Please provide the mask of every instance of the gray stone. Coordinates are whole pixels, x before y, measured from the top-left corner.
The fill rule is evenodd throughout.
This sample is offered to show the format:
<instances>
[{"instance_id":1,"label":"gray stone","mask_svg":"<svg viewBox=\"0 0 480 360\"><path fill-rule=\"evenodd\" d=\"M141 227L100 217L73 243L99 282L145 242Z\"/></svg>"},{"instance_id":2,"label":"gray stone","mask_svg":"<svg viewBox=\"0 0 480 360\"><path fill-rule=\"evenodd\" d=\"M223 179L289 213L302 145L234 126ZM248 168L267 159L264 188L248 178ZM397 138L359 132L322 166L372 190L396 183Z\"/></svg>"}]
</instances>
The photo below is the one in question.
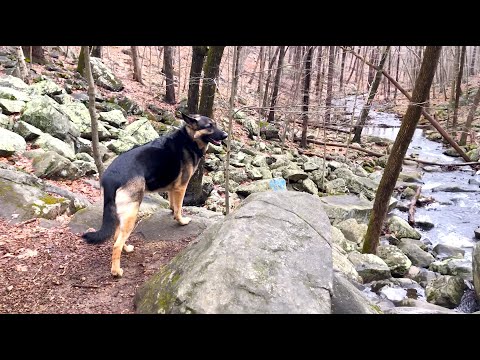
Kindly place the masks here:
<instances>
[{"instance_id":1,"label":"gray stone","mask_svg":"<svg viewBox=\"0 0 480 360\"><path fill-rule=\"evenodd\" d=\"M244 120L243 124L246 129L247 129L249 138L252 139L260 134L260 129L258 125L257 121L251 118L248 118Z\"/></svg>"},{"instance_id":2,"label":"gray stone","mask_svg":"<svg viewBox=\"0 0 480 360\"><path fill-rule=\"evenodd\" d=\"M41 130L62 140L67 138L69 133L74 136L78 136L76 129L72 127L68 117L61 111L60 106L53 100L45 95L43 96L34 98L33 100L27 103L24 111L20 119L40 129Z\"/></svg>"},{"instance_id":3,"label":"gray stone","mask_svg":"<svg viewBox=\"0 0 480 360\"><path fill-rule=\"evenodd\" d=\"M140 313L331 313L332 263L330 244L329 222L324 212L319 211L319 198L305 193L287 192L267 192L252 195L220 223L210 227L198 238L196 243L189 247L165 266L137 291L135 298L136 311Z\"/></svg>"},{"instance_id":4,"label":"gray stone","mask_svg":"<svg viewBox=\"0 0 480 360\"><path fill-rule=\"evenodd\" d=\"M344 194L348 192L345 179L339 178L332 180L325 183L325 192L329 195L335 195Z\"/></svg>"},{"instance_id":5,"label":"gray stone","mask_svg":"<svg viewBox=\"0 0 480 360\"><path fill-rule=\"evenodd\" d=\"M462 259L464 258L465 250L461 248L455 246L444 244L437 244L433 249L433 251L438 259L453 258L458 258Z\"/></svg>"},{"instance_id":6,"label":"gray stone","mask_svg":"<svg viewBox=\"0 0 480 360\"><path fill-rule=\"evenodd\" d=\"M367 223L369 219L373 204L367 200L362 199L355 195L337 195L335 196L328 196L320 198L323 207L333 225L337 224L345 219L354 218L360 223Z\"/></svg>"},{"instance_id":7,"label":"gray stone","mask_svg":"<svg viewBox=\"0 0 480 360\"><path fill-rule=\"evenodd\" d=\"M421 173L414 171L410 171L412 172L401 172L398 177L398 181L408 182L415 183L421 183L422 181L421 177L422 177Z\"/></svg>"},{"instance_id":8,"label":"gray stone","mask_svg":"<svg viewBox=\"0 0 480 360\"><path fill-rule=\"evenodd\" d=\"M435 261L435 258L429 253L423 250L416 244L409 240L413 239L401 239L397 245L400 250L410 259L413 265L418 267L427 268L431 263Z\"/></svg>"},{"instance_id":9,"label":"gray stone","mask_svg":"<svg viewBox=\"0 0 480 360\"><path fill-rule=\"evenodd\" d=\"M421 234L416 230L409 225L406 221L399 217L394 215L387 219L387 224L388 230L392 233L398 238L408 238L417 239L417 240L421 238Z\"/></svg>"},{"instance_id":10,"label":"gray stone","mask_svg":"<svg viewBox=\"0 0 480 360\"><path fill-rule=\"evenodd\" d=\"M135 146L138 146L139 144L136 139L132 136L122 133L122 134L119 138L108 143L107 146L108 149L111 150L117 154L120 154L127 151L131 149Z\"/></svg>"},{"instance_id":11,"label":"gray stone","mask_svg":"<svg viewBox=\"0 0 480 360\"><path fill-rule=\"evenodd\" d=\"M11 100L15 100L27 102L31 100L31 98L29 95L22 91L17 90L17 89L0 86L0 98L5 99Z\"/></svg>"},{"instance_id":12,"label":"gray stone","mask_svg":"<svg viewBox=\"0 0 480 360\"><path fill-rule=\"evenodd\" d=\"M2 112L8 115L22 112L25 106L25 102L23 101L14 100L2 99L0 97L0 108L4 111Z\"/></svg>"},{"instance_id":13,"label":"gray stone","mask_svg":"<svg viewBox=\"0 0 480 360\"><path fill-rule=\"evenodd\" d=\"M480 299L480 246L477 242L473 250L472 259L472 265L473 281L475 290L478 298Z\"/></svg>"},{"instance_id":14,"label":"gray stone","mask_svg":"<svg viewBox=\"0 0 480 360\"><path fill-rule=\"evenodd\" d=\"M317 187L314 182L310 179L306 178L306 179L300 181L302 189L302 191L304 191L313 195L318 195L318 191Z\"/></svg>"},{"instance_id":15,"label":"gray stone","mask_svg":"<svg viewBox=\"0 0 480 360\"><path fill-rule=\"evenodd\" d=\"M431 303L445 307L451 309L457 307L460 303L463 294L467 287L463 279L459 277L455 276L450 276L442 276L432 281L427 285L426 290L427 301Z\"/></svg>"},{"instance_id":16,"label":"gray stone","mask_svg":"<svg viewBox=\"0 0 480 360\"><path fill-rule=\"evenodd\" d=\"M19 135L9 130L0 127L0 157L7 157L16 154L22 154L26 149L26 143L24 139Z\"/></svg>"},{"instance_id":17,"label":"gray stone","mask_svg":"<svg viewBox=\"0 0 480 360\"><path fill-rule=\"evenodd\" d=\"M400 307L395 307L384 311L385 314L402 315L415 314L417 315L422 314L457 314L459 313L453 311L449 311L449 310L439 306L438 307L437 309L432 309L415 307L405 306L398 306Z\"/></svg>"},{"instance_id":18,"label":"gray stone","mask_svg":"<svg viewBox=\"0 0 480 360\"><path fill-rule=\"evenodd\" d=\"M449 258L441 261L436 261L430 264L430 270L437 272L444 275L453 275L458 276L466 280L473 281L472 266L472 262L468 260L464 259Z\"/></svg>"},{"instance_id":19,"label":"gray stone","mask_svg":"<svg viewBox=\"0 0 480 360\"><path fill-rule=\"evenodd\" d=\"M150 122L147 118L141 118L128 125L125 129L126 134L131 136L141 145L154 140L158 138L158 134L153 127Z\"/></svg>"},{"instance_id":20,"label":"gray stone","mask_svg":"<svg viewBox=\"0 0 480 360\"><path fill-rule=\"evenodd\" d=\"M348 258L352 263L359 274L365 282L370 282L376 280L386 279L391 277L391 273L388 266L382 259L377 256L373 254L362 254L356 251L354 251L348 254Z\"/></svg>"},{"instance_id":21,"label":"gray stone","mask_svg":"<svg viewBox=\"0 0 480 360\"><path fill-rule=\"evenodd\" d=\"M251 166L246 166L246 173L249 179L250 178L252 180L258 180L263 178L263 176L259 169L260 168L258 168Z\"/></svg>"},{"instance_id":22,"label":"gray stone","mask_svg":"<svg viewBox=\"0 0 480 360\"><path fill-rule=\"evenodd\" d=\"M273 190L272 187L272 182L284 180L281 178L274 178L272 179L267 179L254 181L249 184L241 185L238 187L236 193L241 196L246 197L254 193L269 191Z\"/></svg>"},{"instance_id":23,"label":"gray stone","mask_svg":"<svg viewBox=\"0 0 480 360\"><path fill-rule=\"evenodd\" d=\"M409 298L404 299L400 302L401 307L409 307L415 309L419 311L427 310L434 311L431 313L452 314L458 314L458 312L456 311L450 310L444 307L437 305L421 300Z\"/></svg>"},{"instance_id":24,"label":"gray stone","mask_svg":"<svg viewBox=\"0 0 480 360\"><path fill-rule=\"evenodd\" d=\"M332 226L331 228L332 238L332 243L334 243L340 246L346 253L353 251L357 249L356 243L351 241L347 240L341 230L340 230L336 227Z\"/></svg>"},{"instance_id":25,"label":"gray stone","mask_svg":"<svg viewBox=\"0 0 480 360\"><path fill-rule=\"evenodd\" d=\"M342 221L335 225L344 235L346 239L356 244L361 247L363 246L363 243L368 227L366 224L359 224L356 219L352 218Z\"/></svg>"},{"instance_id":26,"label":"gray stone","mask_svg":"<svg viewBox=\"0 0 480 360\"><path fill-rule=\"evenodd\" d=\"M0 79L0 86L3 87L14 89L18 91L26 91L29 87L29 85L19 78L9 75L5 75L7 76L1 76Z\"/></svg>"},{"instance_id":27,"label":"gray stone","mask_svg":"<svg viewBox=\"0 0 480 360\"><path fill-rule=\"evenodd\" d=\"M124 117L123 113L119 110L110 110L112 111L104 112L100 112L99 115L99 120L104 121L112 125L117 127L121 127L125 124L127 123L127 119Z\"/></svg>"},{"instance_id":28,"label":"gray stone","mask_svg":"<svg viewBox=\"0 0 480 360\"><path fill-rule=\"evenodd\" d=\"M426 287L429 282L443 275L441 275L435 272L428 270L424 268L420 268L416 266L411 266L407 273L404 275L408 278L413 280L417 282L424 288Z\"/></svg>"},{"instance_id":29,"label":"gray stone","mask_svg":"<svg viewBox=\"0 0 480 360\"><path fill-rule=\"evenodd\" d=\"M55 152L51 151L48 151L43 154L34 158L32 164L34 170L34 174L40 178L59 179L76 179L82 176L80 169L79 169L66 158Z\"/></svg>"},{"instance_id":30,"label":"gray stone","mask_svg":"<svg viewBox=\"0 0 480 360\"><path fill-rule=\"evenodd\" d=\"M467 156L469 157L471 161L479 161L480 159L480 149L474 149L468 152L467 151Z\"/></svg>"},{"instance_id":31,"label":"gray stone","mask_svg":"<svg viewBox=\"0 0 480 360\"><path fill-rule=\"evenodd\" d=\"M36 96L47 95L51 97L55 95L61 94L63 89L58 85L54 82L50 80L45 80L37 82L31 85L30 86L29 91L31 96Z\"/></svg>"},{"instance_id":32,"label":"gray stone","mask_svg":"<svg viewBox=\"0 0 480 360\"><path fill-rule=\"evenodd\" d=\"M50 195L41 189L42 185L41 180L31 175L25 174L14 170L0 169L0 196L2 200L2 206L0 206L0 217L15 223L39 217L53 218L63 213L67 210L69 202L67 199L55 197Z\"/></svg>"},{"instance_id":33,"label":"gray stone","mask_svg":"<svg viewBox=\"0 0 480 360\"><path fill-rule=\"evenodd\" d=\"M397 247L393 245L382 245L377 247L377 254L388 266L393 276L403 276L408 270L412 264L409 258Z\"/></svg>"},{"instance_id":34,"label":"gray stone","mask_svg":"<svg viewBox=\"0 0 480 360\"><path fill-rule=\"evenodd\" d=\"M474 234L476 239L480 239L480 227L474 230Z\"/></svg>"},{"instance_id":35,"label":"gray stone","mask_svg":"<svg viewBox=\"0 0 480 360\"><path fill-rule=\"evenodd\" d=\"M332 308L332 314L378 314L383 312L375 304L365 297L365 295L346 279L341 275L334 273L333 278Z\"/></svg>"},{"instance_id":36,"label":"gray stone","mask_svg":"<svg viewBox=\"0 0 480 360\"><path fill-rule=\"evenodd\" d=\"M80 176L84 176L86 175L88 176L97 173L97 168L95 164L91 162L87 161L79 160L74 160L71 164L79 169Z\"/></svg>"},{"instance_id":37,"label":"gray stone","mask_svg":"<svg viewBox=\"0 0 480 360\"><path fill-rule=\"evenodd\" d=\"M451 147L447 149L442 153L448 156L455 157L460 157L460 154L458 154L457 150L456 150L452 147ZM463 150L465 151L464 147Z\"/></svg>"},{"instance_id":38,"label":"gray stone","mask_svg":"<svg viewBox=\"0 0 480 360\"><path fill-rule=\"evenodd\" d=\"M86 153L93 157L93 149L92 144L90 140L84 139L80 137L76 139L76 144L77 152L80 153ZM109 157L108 154L109 153L108 149L103 143L99 143L99 149L100 155L103 161L104 161Z\"/></svg>"},{"instance_id":39,"label":"gray stone","mask_svg":"<svg viewBox=\"0 0 480 360\"><path fill-rule=\"evenodd\" d=\"M44 133L39 129L23 121L17 121L14 125L13 130L27 141L31 141L37 138Z\"/></svg>"},{"instance_id":40,"label":"gray stone","mask_svg":"<svg viewBox=\"0 0 480 360\"><path fill-rule=\"evenodd\" d=\"M75 159L84 161L94 163L94 159L91 155L81 152L83 153L78 153L75 155Z\"/></svg>"},{"instance_id":41,"label":"gray stone","mask_svg":"<svg viewBox=\"0 0 480 360\"><path fill-rule=\"evenodd\" d=\"M432 192L479 192L480 190L478 189L474 189L460 186L453 184L443 184L445 185L440 185L433 188L432 187Z\"/></svg>"},{"instance_id":42,"label":"gray stone","mask_svg":"<svg viewBox=\"0 0 480 360\"><path fill-rule=\"evenodd\" d=\"M5 115L0 113L0 128L3 128L8 130L12 130L13 128L13 122L9 117Z\"/></svg>"},{"instance_id":43,"label":"gray stone","mask_svg":"<svg viewBox=\"0 0 480 360\"><path fill-rule=\"evenodd\" d=\"M283 178L293 182L298 182L296 181L307 179L308 175L302 170L298 169L287 168L282 171Z\"/></svg>"},{"instance_id":44,"label":"gray stone","mask_svg":"<svg viewBox=\"0 0 480 360\"><path fill-rule=\"evenodd\" d=\"M273 177L271 172L268 168L264 167L261 167L257 170L262 174L262 178L265 179L272 179Z\"/></svg>"},{"instance_id":45,"label":"gray stone","mask_svg":"<svg viewBox=\"0 0 480 360\"><path fill-rule=\"evenodd\" d=\"M302 167L305 172L310 172L319 169L319 165L313 162L305 162Z\"/></svg>"},{"instance_id":46,"label":"gray stone","mask_svg":"<svg viewBox=\"0 0 480 360\"><path fill-rule=\"evenodd\" d=\"M35 140L34 145L41 148L46 151L53 151L63 156L70 160L74 160L75 154L73 147L62 141L48 134L43 133Z\"/></svg>"},{"instance_id":47,"label":"gray stone","mask_svg":"<svg viewBox=\"0 0 480 360\"><path fill-rule=\"evenodd\" d=\"M85 105L81 103L77 102L63 104L59 106L62 113L73 123L80 133L81 136L85 138L91 139L92 135L91 130L91 119L89 111ZM97 124L99 139L102 140L110 137L110 133L105 127L103 123L97 120Z\"/></svg>"},{"instance_id":48,"label":"gray stone","mask_svg":"<svg viewBox=\"0 0 480 360\"><path fill-rule=\"evenodd\" d=\"M92 73L96 84L107 89L111 91L121 91L124 87L120 79L118 79L108 67L104 65L101 59L95 57L91 57L90 59L92 67Z\"/></svg>"},{"instance_id":49,"label":"gray stone","mask_svg":"<svg viewBox=\"0 0 480 360\"><path fill-rule=\"evenodd\" d=\"M332 247L333 270L338 273L342 273L345 276L351 281L354 281L362 284L363 280L359 275L355 268L348 258L346 253L341 247L334 243L333 242Z\"/></svg>"}]
</instances>

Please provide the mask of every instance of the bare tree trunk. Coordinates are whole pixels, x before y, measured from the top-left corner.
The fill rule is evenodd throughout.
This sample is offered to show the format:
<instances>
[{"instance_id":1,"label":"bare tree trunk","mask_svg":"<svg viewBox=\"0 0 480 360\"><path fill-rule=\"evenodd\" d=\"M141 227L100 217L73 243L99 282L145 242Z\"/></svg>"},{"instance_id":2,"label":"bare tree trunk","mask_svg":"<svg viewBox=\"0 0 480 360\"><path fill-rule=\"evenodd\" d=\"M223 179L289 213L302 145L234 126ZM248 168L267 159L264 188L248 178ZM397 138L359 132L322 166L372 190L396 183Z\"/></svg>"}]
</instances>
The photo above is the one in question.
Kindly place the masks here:
<instances>
[{"instance_id":1,"label":"bare tree trunk","mask_svg":"<svg viewBox=\"0 0 480 360\"><path fill-rule=\"evenodd\" d=\"M29 75L29 71L26 64L24 54L21 46L14 46L16 55L18 62L18 68L20 77L23 81L28 83L30 77Z\"/></svg>"},{"instance_id":2,"label":"bare tree trunk","mask_svg":"<svg viewBox=\"0 0 480 360\"><path fill-rule=\"evenodd\" d=\"M455 47L455 51L453 69L451 72L452 76L451 75L452 81L451 85L450 104L452 108L454 105L455 94L456 84L456 76L458 73L460 54L460 47L456 46L458 47Z\"/></svg>"},{"instance_id":3,"label":"bare tree trunk","mask_svg":"<svg viewBox=\"0 0 480 360\"><path fill-rule=\"evenodd\" d=\"M315 85L315 94L317 98L319 96L320 84L321 79L322 61L322 56L323 46L319 46L317 58L317 75Z\"/></svg>"},{"instance_id":4,"label":"bare tree trunk","mask_svg":"<svg viewBox=\"0 0 480 360\"><path fill-rule=\"evenodd\" d=\"M331 106L333 94L332 93L333 84L334 68L334 53L335 47L333 46L329 46L329 61L328 65L327 84L327 92L325 106L326 106L325 119L325 124L329 124L330 123L331 115Z\"/></svg>"},{"instance_id":5,"label":"bare tree trunk","mask_svg":"<svg viewBox=\"0 0 480 360\"><path fill-rule=\"evenodd\" d=\"M343 83L344 71L345 63L346 51L342 49L342 53L341 68L339 84L340 83L339 91L342 92L343 88Z\"/></svg>"},{"instance_id":6,"label":"bare tree trunk","mask_svg":"<svg viewBox=\"0 0 480 360\"><path fill-rule=\"evenodd\" d=\"M138 50L137 46L131 46L132 59L133 65L133 79L144 85L144 83L142 79L142 69L140 66L138 54Z\"/></svg>"},{"instance_id":7,"label":"bare tree trunk","mask_svg":"<svg viewBox=\"0 0 480 360\"><path fill-rule=\"evenodd\" d=\"M92 46L91 49L91 56L94 57L102 58L103 54L103 46Z\"/></svg>"},{"instance_id":8,"label":"bare tree trunk","mask_svg":"<svg viewBox=\"0 0 480 360\"><path fill-rule=\"evenodd\" d=\"M212 46L208 48L207 58L204 67L204 76L202 84L201 96L200 100L199 109L199 114L212 118L213 116L213 106L216 88L216 84L218 77L219 73L219 69L222 57L225 46Z\"/></svg>"},{"instance_id":9,"label":"bare tree trunk","mask_svg":"<svg viewBox=\"0 0 480 360\"><path fill-rule=\"evenodd\" d=\"M268 68L264 94L263 99L261 111L264 115L267 102L269 89L270 80L274 62L281 47L277 47L274 54L270 60L270 62Z\"/></svg>"},{"instance_id":10,"label":"bare tree trunk","mask_svg":"<svg viewBox=\"0 0 480 360\"><path fill-rule=\"evenodd\" d=\"M219 73L219 69L223 53L225 46L212 46L208 48L207 57L203 70L204 76L202 86L201 95L198 113L211 118L213 117L213 107L216 88L216 83ZM203 166L205 162L204 157L202 157L197 169L189 182L186 192L184 202L186 204L199 206L203 205L206 199L203 195L203 187L202 183L203 177Z\"/></svg>"},{"instance_id":11,"label":"bare tree trunk","mask_svg":"<svg viewBox=\"0 0 480 360\"><path fill-rule=\"evenodd\" d=\"M472 77L475 73L475 63L477 47L475 45L473 48L472 58L471 59L469 71L469 73Z\"/></svg>"},{"instance_id":12,"label":"bare tree trunk","mask_svg":"<svg viewBox=\"0 0 480 360\"><path fill-rule=\"evenodd\" d=\"M206 46L192 46L192 59L190 72L189 83L188 95L187 106L189 114L194 114L198 113L198 105L199 95L200 81L204 60L208 50Z\"/></svg>"},{"instance_id":13,"label":"bare tree trunk","mask_svg":"<svg viewBox=\"0 0 480 360\"><path fill-rule=\"evenodd\" d=\"M43 46L22 46L23 53L27 55L26 57L30 63L36 63L44 65L47 62L45 56Z\"/></svg>"},{"instance_id":14,"label":"bare tree trunk","mask_svg":"<svg viewBox=\"0 0 480 360\"><path fill-rule=\"evenodd\" d=\"M362 131L367 119L369 111L370 111L371 105L375 97L377 90L381 80L383 67L390 49L390 46L387 46L385 49L379 64L374 80L370 89L369 95L367 101L362 109L361 115L356 124L354 138L353 136L352 142L360 143L361 135Z\"/></svg>"},{"instance_id":15,"label":"bare tree trunk","mask_svg":"<svg viewBox=\"0 0 480 360\"><path fill-rule=\"evenodd\" d=\"M363 252L375 254L379 242L379 238L385 217L387 213L389 201L393 191L399 174L401 170L403 160L409 145L416 129L417 124L421 115L422 108L416 104L422 104L427 98L437 65L441 50L441 46L427 46L425 50L422 63L415 85L412 96L412 103L409 105L398 134L394 143L375 197L373 208L364 242Z\"/></svg>"},{"instance_id":16,"label":"bare tree trunk","mask_svg":"<svg viewBox=\"0 0 480 360\"><path fill-rule=\"evenodd\" d=\"M476 111L480 102L480 88L479 88L476 93L473 103L470 108L466 121L464 128L464 130L462 133L461 138L459 142L459 145L466 145L467 135L470 129L475 116Z\"/></svg>"},{"instance_id":17,"label":"bare tree trunk","mask_svg":"<svg viewBox=\"0 0 480 360\"><path fill-rule=\"evenodd\" d=\"M314 47L310 46L308 50L305 62L305 66L303 94L303 100L302 113L303 123L302 134L301 147L307 148L307 138L308 118L309 100L309 96L311 77L311 65Z\"/></svg>"},{"instance_id":18,"label":"bare tree trunk","mask_svg":"<svg viewBox=\"0 0 480 360\"><path fill-rule=\"evenodd\" d=\"M285 46L280 46L280 50L278 60L277 70L276 72L272 94L270 111L269 112L267 121L271 123L275 122L274 121L274 108L276 104L277 100L278 92L280 81L282 70L283 62L285 54Z\"/></svg>"},{"instance_id":19,"label":"bare tree trunk","mask_svg":"<svg viewBox=\"0 0 480 360\"><path fill-rule=\"evenodd\" d=\"M227 148L226 160L225 169L225 200L226 214L228 215L230 210L229 191L229 168L230 164L231 142L232 131L233 123L233 119L235 103L235 99L237 88L238 80L238 76L239 60L240 56L241 46L235 46L234 49L233 59L232 74L232 85L230 97L230 109L229 118Z\"/></svg>"},{"instance_id":20,"label":"bare tree trunk","mask_svg":"<svg viewBox=\"0 0 480 360\"><path fill-rule=\"evenodd\" d=\"M375 73L373 69L371 68L369 68L367 80L367 86L370 88L374 80ZM370 56L370 62L371 62L376 65L376 54L375 47L372 47L371 53Z\"/></svg>"},{"instance_id":21,"label":"bare tree trunk","mask_svg":"<svg viewBox=\"0 0 480 360\"><path fill-rule=\"evenodd\" d=\"M262 96L263 81L265 62L266 54L265 50L265 46L262 46L260 50L260 68L258 85L257 90L258 95L259 94L261 100ZM260 103L259 107L261 105Z\"/></svg>"},{"instance_id":22,"label":"bare tree trunk","mask_svg":"<svg viewBox=\"0 0 480 360\"><path fill-rule=\"evenodd\" d=\"M166 94L165 101L170 104L175 104L175 91L174 86L173 63L173 50L171 46L164 46L164 68L166 83Z\"/></svg>"},{"instance_id":23,"label":"bare tree trunk","mask_svg":"<svg viewBox=\"0 0 480 360\"><path fill-rule=\"evenodd\" d=\"M86 74L88 85L89 107L89 111L91 119L92 148L94 160L96 165L100 180L102 176L104 171L104 168L100 154L99 147L98 125L96 116L95 107L95 87L91 69L90 60L90 56L88 46L82 46L83 51Z\"/></svg>"},{"instance_id":24,"label":"bare tree trunk","mask_svg":"<svg viewBox=\"0 0 480 360\"><path fill-rule=\"evenodd\" d=\"M178 46L178 100L181 101L181 48L182 47Z\"/></svg>"},{"instance_id":25,"label":"bare tree trunk","mask_svg":"<svg viewBox=\"0 0 480 360\"><path fill-rule=\"evenodd\" d=\"M452 125L454 131L454 133L457 125L458 115L459 100L461 93L461 86L463 74L464 65L465 61L466 46L462 46L460 58L456 83L455 101L454 105L454 109Z\"/></svg>"},{"instance_id":26,"label":"bare tree trunk","mask_svg":"<svg viewBox=\"0 0 480 360\"><path fill-rule=\"evenodd\" d=\"M260 47L260 52L259 56L256 61L254 70L248 82L248 83L250 86L253 82L254 77L255 79L257 69L259 65L262 60L263 54L263 46Z\"/></svg>"}]
</instances>

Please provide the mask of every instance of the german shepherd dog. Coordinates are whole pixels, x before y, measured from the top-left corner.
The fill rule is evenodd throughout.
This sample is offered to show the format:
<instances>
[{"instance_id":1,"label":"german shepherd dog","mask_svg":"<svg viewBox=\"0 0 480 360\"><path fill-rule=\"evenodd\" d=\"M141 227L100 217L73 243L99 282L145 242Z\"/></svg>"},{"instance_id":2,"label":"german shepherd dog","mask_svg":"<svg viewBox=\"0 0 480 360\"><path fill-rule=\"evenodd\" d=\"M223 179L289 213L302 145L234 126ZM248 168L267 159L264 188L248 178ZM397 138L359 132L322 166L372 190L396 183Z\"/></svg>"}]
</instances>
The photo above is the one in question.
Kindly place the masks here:
<instances>
[{"instance_id":1,"label":"german shepherd dog","mask_svg":"<svg viewBox=\"0 0 480 360\"><path fill-rule=\"evenodd\" d=\"M83 233L82 237L89 243L100 243L114 236L111 271L112 275L120 277L124 274L119 262L122 250L128 253L133 251L134 246L125 244L135 225L137 214L145 192L158 192L167 191L170 207L173 212L174 219L181 225L187 225L191 219L182 215L182 205L187 186L192 175L195 171L201 158L205 155L209 142L218 145L228 134L218 128L213 120L207 117L199 115L182 115L185 125L169 134L158 138L146 144L133 148L117 157L104 172L101 181L101 189L104 197L103 220L100 231Z\"/></svg>"}]
</instances>

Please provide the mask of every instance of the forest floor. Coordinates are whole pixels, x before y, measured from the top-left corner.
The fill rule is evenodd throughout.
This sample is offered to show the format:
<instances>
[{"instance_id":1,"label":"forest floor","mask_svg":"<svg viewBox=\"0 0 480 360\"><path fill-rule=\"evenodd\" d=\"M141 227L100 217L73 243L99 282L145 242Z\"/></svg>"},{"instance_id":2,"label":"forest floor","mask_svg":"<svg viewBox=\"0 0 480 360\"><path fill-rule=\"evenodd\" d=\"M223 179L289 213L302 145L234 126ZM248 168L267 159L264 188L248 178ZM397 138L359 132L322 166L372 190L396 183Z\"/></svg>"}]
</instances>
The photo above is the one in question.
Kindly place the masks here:
<instances>
[{"instance_id":1,"label":"forest floor","mask_svg":"<svg viewBox=\"0 0 480 360\"><path fill-rule=\"evenodd\" d=\"M111 277L110 270L112 244L108 242L94 246L86 244L79 234L72 233L68 227L69 217L63 216L53 221L36 219L17 224L0 219L0 313L134 313L133 300L136 289L194 239L186 239L176 242L146 242L138 235L131 235L129 242L135 246L134 253L122 255L122 266L125 270L123 277L119 279ZM154 104L164 109L173 110L175 106L166 104L160 97L152 95L164 93L161 81L162 76L158 70L149 75L144 69L144 78L149 79L144 86L132 80L131 73L131 57L124 50L130 47L109 47L109 53L104 56L105 63L110 66L125 85L125 89L121 92L145 108L147 104ZM101 201L98 186L98 177L94 176L73 181L50 181L56 185L87 197L92 202ZM21 156L16 156L9 158L0 158L0 162L8 163L28 172L32 172L31 161ZM400 114L404 114L408 103L399 93L398 98L392 110ZM257 101L252 94L254 86L244 81L244 96L249 104ZM234 123L234 137L238 140L246 138L245 131L241 126ZM245 71L255 71L255 56L250 55L245 64ZM342 154L346 152L344 148L328 147L329 155ZM309 151L323 155L323 147L312 144ZM468 110L468 106L461 106L459 119L464 119ZM73 70L76 64L70 59L65 59L65 66ZM356 160L361 161L370 158L365 153L359 153ZM431 99L433 106L443 103L440 93L438 99ZM45 71L43 66L34 65L34 69L39 73ZM112 94L98 87L103 96L107 97ZM223 98L227 99L227 89L220 89ZM328 136L331 140L338 135L329 130ZM182 54L182 60L187 65L188 55ZM287 147L297 146L290 142L286 142ZM217 116L226 116L225 111ZM186 69L180 68L182 74ZM181 88L185 84L185 76ZM379 103L385 102L380 98Z\"/></svg>"}]
</instances>

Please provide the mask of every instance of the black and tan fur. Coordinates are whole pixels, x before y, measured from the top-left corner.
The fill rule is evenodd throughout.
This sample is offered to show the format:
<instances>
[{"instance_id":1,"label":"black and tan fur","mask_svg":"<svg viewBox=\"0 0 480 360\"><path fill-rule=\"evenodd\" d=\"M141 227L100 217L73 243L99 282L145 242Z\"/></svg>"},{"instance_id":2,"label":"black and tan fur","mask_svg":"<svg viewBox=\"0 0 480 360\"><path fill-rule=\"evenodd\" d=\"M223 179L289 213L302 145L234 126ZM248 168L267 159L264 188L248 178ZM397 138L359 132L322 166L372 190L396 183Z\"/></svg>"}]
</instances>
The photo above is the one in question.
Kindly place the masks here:
<instances>
[{"instance_id":1,"label":"black and tan fur","mask_svg":"<svg viewBox=\"0 0 480 360\"><path fill-rule=\"evenodd\" d=\"M228 136L225 132L217 128L215 122L210 118L199 115L182 115L186 125L165 136L160 137L148 143L130 150L118 156L106 170L101 179L101 184L104 200L103 222L99 231L82 234L87 243L100 243L113 236L115 241L113 248L111 273L115 276L123 276L123 271L120 266L120 258L122 249L126 252L133 252L133 245L126 245L127 240L133 230L140 205L146 191L167 192L174 219L181 225L187 225L191 219L182 215L182 205L187 186L210 142L217 144Z\"/></svg>"}]
</instances>

